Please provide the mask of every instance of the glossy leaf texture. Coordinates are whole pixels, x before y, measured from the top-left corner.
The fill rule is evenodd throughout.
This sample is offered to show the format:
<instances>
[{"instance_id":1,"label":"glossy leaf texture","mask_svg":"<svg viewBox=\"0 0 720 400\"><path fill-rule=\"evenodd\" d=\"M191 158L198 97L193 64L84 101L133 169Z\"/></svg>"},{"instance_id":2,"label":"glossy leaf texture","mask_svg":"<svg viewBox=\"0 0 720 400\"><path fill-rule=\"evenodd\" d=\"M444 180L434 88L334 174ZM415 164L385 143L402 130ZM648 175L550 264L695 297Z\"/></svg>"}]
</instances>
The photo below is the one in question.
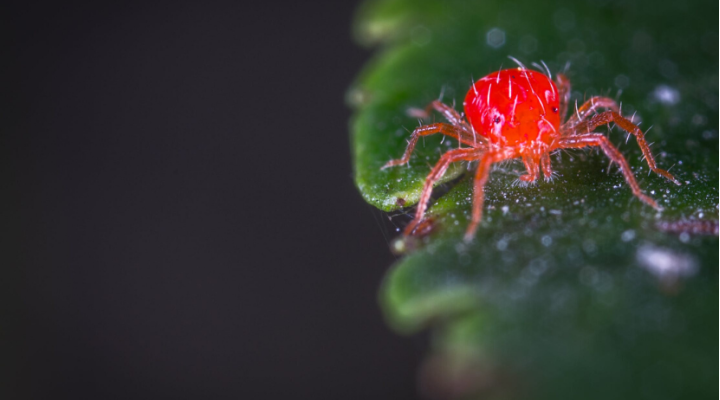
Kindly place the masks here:
<instances>
[{"instance_id":1,"label":"glossy leaf texture","mask_svg":"<svg viewBox=\"0 0 720 400\"><path fill-rule=\"evenodd\" d=\"M634 198L616 166L596 150L563 151L552 156L556 179L527 186L517 184L525 167L518 161L495 166L487 185L484 218L472 243L462 241L471 206L471 165L458 163L443 179L452 185L431 207L433 231L390 269L381 289L381 300L389 323L401 333L432 329L433 349L421 372L423 390L436 398L654 398L715 398L717 377L718 297L718 42L717 3L706 1L557 1L543 5L535 1L386 0L366 2L358 12L355 29L358 42L378 49L347 95L355 111L351 124L356 184L366 201L385 211L398 210L416 203L425 177L442 153L458 145L454 140L431 136L420 141L409 165L379 170L388 160L402 156L411 131L420 124L443 120L439 114L423 122L407 115L408 108L423 107L439 96L458 110L472 80L513 64L510 55L527 65L544 60L553 73L565 70L573 85L572 102L602 94L622 101L622 113L640 122L660 167L668 169L683 183L680 187L650 173L635 140L616 126L602 130L628 159L643 190L665 208L659 213Z\"/></svg>"}]
</instances>

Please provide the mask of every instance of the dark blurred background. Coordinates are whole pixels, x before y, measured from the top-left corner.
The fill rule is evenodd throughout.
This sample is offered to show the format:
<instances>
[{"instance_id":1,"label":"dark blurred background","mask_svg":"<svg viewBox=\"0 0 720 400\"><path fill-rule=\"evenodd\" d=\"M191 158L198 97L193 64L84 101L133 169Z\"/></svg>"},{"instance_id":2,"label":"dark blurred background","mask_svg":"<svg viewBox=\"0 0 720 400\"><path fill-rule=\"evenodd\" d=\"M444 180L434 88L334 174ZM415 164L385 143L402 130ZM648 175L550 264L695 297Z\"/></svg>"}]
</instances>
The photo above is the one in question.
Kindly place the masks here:
<instances>
[{"instance_id":1,"label":"dark blurred background","mask_svg":"<svg viewBox=\"0 0 720 400\"><path fill-rule=\"evenodd\" d=\"M353 44L349 30L357 1L194 2L17 3L0 11L5 60L0 67L2 99L0 141L2 186L2 249L0 398L7 399L257 398L316 399L414 399L415 373L426 339L399 337L385 325L377 300L378 285L393 260L385 238L389 229L382 216L363 202L353 185L348 133L349 110L343 101L346 89L372 53Z\"/></svg>"}]
</instances>

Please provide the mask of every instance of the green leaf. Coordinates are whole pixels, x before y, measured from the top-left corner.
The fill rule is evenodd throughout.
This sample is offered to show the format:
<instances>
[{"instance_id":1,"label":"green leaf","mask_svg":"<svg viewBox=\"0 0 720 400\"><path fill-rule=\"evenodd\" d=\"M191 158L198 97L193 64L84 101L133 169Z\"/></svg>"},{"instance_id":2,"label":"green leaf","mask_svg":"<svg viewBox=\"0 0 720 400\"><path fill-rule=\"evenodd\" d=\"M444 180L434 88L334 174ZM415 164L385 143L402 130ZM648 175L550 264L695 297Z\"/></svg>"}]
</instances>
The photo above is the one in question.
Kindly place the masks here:
<instances>
[{"instance_id":1,"label":"green leaf","mask_svg":"<svg viewBox=\"0 0 720 400\"><path fill-rule=\"evenodd\" d=\"M557 179L524 187L516 184L524 168L519 161L496 166L487 185L483 220L472 243L461 241L469 219L472 192L469 166L460 162L444 176L443 183L461 177L431 208L434 231L392 268L382 287L381 298L389 323L403 333L429 327L434 330L434 356L428 366L445 359L452 366L426 380L453 390L453 377L480 372L497 378L452 393L487 398L715 398L716 367L718 238L693 233L681 223L702 221L717 231L718 205L718 44L717 3L705 1L561 1L545 7L534 1L428 1L390 0L368 2L359 10L355 30L359 43L381 47L349 92L348 101L357 109L351 123L356 183L366 201L387 212L416 204L426 175L442 153L458 145L454 140L430 136L419 142L409 165L379 170L388 160L401 157L411 132L420 122L406 115L409 107L423 107L443 93L443 102L460 106L472 79L514 64L506 57L514 56L527 65L543 60L556 73L568 64L574 102L596 94L619 98L625 115L635 114L642 124L660 167L668 169L684 184L679 187L650 172L635 141L617 127L606 132L627 158L643 190L660 203L664 210L657 212L636 199L617 170L604 155L594 151L568 151L551 156Z\"/></svg>"}]
</instances>

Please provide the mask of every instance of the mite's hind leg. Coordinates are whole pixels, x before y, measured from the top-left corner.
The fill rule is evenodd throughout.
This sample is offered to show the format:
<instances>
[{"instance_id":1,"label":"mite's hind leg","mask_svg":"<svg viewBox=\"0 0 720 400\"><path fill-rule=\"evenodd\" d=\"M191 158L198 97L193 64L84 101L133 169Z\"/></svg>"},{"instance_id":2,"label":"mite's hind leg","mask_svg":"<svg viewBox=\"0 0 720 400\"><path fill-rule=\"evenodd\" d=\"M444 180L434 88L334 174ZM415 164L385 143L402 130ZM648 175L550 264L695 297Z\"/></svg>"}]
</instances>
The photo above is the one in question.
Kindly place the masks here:
<instances>
[{"instance_id":1,"label":"mite's hind leg","mask_svg":"<svg viewBox=\"0 0 720 400\"><path fill-rule=\"evenodd\" d=\"M615 146L612 145L608 138L601 134L594 134L578 135L569 137L562 139L557 148L580 148L590 146L599 146L610 159L619 165L626 181L630 187L634 195L647 204L658 210L661 209L655 200L642 193L641 189L634 176L627 161Z\"/></svg>"},{"instance_id":2,"label":"mite's hind leg","mask_svg":"<svg viewBox=\"0 0 720 400\"><path fill-rule=\"evenodd\" d=\"M451 163L464 160L471 161L477 159L483 150L472 148L463 148L451 150L445 153L440 159L427 177L417 205L415 217L407 226L404 231L405 236L411 235L415 229L422 220L430 199L434 184L442 177Z\"/></svg>"},{"instance_id":3,"label":"mite's hind leg","mask_svg":"<svg viewBox=\"0 0 720 400\"><path fill-rule=\"evenodd\" d=\"M421 126L415 129L412 134L404 155L399 159L395 159L388 162L380 169L383 169L397 165L406 164L409 160L419 138L420 137L439 133L458 139L463 132L458 128L452 125L445 123L438 123L434 124Z\"/></svg>"},{"instance_id":4,"label":"mite's hind leg","mask_svg":"<svg viewBox=\"0 0 720 400\"><path fill-rule=\"evenodd\" d=\"M608 124L613 122L626 131L634 135L651 170L658 174L663 176L677 185L681 185L679 181L675 179L673 175L666 171L657 167L656 163L642 132L639 127L615 111L607 111L596 115L589 120L578 125L579 130L593 131L599 126Z\"/></svg>"},{"instance_id":5,"label":"mite's hind leg","mask_svg":"<svg viewBox=\"0 0 720 400\"><path fill-rule=\"evenodd\" d=\"M462 124L462 117L454 108L445 104L438 100L433 100L425 109L411 108L407 110L407 114L412 117L424 119L430 117L430 112L434 109L445 117L451 124L458 125Z\"/></svg>"}]
</instances>

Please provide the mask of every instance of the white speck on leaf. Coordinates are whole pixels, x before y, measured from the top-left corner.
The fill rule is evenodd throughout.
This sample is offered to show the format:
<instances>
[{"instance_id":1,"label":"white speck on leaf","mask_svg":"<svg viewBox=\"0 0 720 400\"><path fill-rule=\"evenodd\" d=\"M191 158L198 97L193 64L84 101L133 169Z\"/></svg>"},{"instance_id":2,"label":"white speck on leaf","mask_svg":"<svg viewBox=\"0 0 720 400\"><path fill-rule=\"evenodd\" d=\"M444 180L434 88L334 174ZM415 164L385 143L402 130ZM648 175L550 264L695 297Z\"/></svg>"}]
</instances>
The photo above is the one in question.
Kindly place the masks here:
<instances>
[{"instance_id":1,"label":"white speck on leaf","mask_svg":"<svg viewBox=\"0 0 720 400\"><path fill-rule=\"evenodd\" d=\"M689 277L695 275L698 270L697 262L689 255L676 252L666 248L649 245L643 245L637 251L636 258L641 267L649 272L664 282L671 283L676 281L680 278Z\"/></svg>"},{"instance_id":2,"label":"white speck on leaf","mask_svg":"<svg viewBox=\"0 0 720 400\"><path fill-rule=\"evenodd\" d=\"M502 47L505 43L505 32L498 28L492 28L487 32L486 37L486 41L489 46L496 49Z\"/></svg>"},{"instance_id":3,"label":"white speck on leaf","mask_svg":"<svg viewBox=\"0 0 720 400\"><path fill-rule=\"evenodd\" d=\"M652 94L652 98L657 101L663 104L668 105L674 105L680 102L680 94L678 90L674 88L667 85L661 84L656 87Z\"/></svg>"}]
</instances>

